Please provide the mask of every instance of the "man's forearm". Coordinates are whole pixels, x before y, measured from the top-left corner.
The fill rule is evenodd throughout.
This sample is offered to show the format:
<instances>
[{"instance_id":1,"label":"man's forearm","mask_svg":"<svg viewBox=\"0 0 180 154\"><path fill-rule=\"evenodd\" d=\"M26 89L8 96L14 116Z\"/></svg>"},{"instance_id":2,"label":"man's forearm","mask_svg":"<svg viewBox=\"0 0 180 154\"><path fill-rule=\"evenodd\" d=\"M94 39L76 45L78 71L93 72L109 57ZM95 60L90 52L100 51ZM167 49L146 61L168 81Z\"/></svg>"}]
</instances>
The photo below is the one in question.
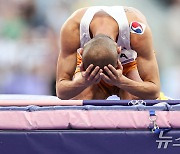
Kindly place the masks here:
<instances>
[{"instance_id":1,"label":"man's forearm","mask_svg":"<svg viewBox=\"0 0 180 154\"><path fill-rule=\"evenodd\" d=\"M121 80L121 83L117 86L120 88L132 94L141 99L157 99L159 96L160 90L159 86L158 86L154 83L146 81L138 82L130 79L124 76L123 76Z\"/></svg>"},{"instance_id":2,"label":"man's forearm","mask_svg":"<svg viewBox=\"0 0 180 154\"><path fill-rule=\"evenodd\" d=\"M85 89L87 88L86 86L78 83L77 80L73 80L71 81L67 80L64 80L57 82L56 85L57 96L61 99L70 99L74 97L80 93Z\"/></svg>"}]
</instances>

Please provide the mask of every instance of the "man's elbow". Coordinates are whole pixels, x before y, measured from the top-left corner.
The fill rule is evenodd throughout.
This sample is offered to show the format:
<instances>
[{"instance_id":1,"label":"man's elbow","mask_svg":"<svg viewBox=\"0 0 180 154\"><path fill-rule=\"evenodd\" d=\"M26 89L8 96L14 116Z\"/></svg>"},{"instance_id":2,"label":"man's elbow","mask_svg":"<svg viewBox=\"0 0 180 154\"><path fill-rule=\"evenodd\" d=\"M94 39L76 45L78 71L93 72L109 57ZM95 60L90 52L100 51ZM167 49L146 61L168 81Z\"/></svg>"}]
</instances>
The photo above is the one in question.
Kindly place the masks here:
<instances>
[{"instance_id":1,"label":"man's elbow","mask_svg":"<svg viewBox=\"0 0 180 154\"><path fill-rule=\"evenodd\" d=\"M66 92L65 92L59 88L56 88L56 94L59 99L63 100L67 100L71 99L67 94L66 96Z\"/></svg>"},{"instance_id":2,"label":"man's elbow","mask_svg":"<svg viewBox=\"0 0 180 154\"><path fill-rule=\"evenodd\" d=\"M59 99L63 100L67 100L72 99L64 94L64 93L57 90L56 89L56 94Z\"/></svg>"},{"instance_id":3,"label":"man's elbow","mask_svg":"<svg viewBox=\"0 0 180 154\"><path fill-rule=\"evenodd\" d=\"M57 97L62 100L69 100L71 98L65 97L61 96L63 95L58 95L57 93Z\"/></svg>"},{"instance_id":4,"label":"man's elbow","mask_svg":"<svg viewBox=\"0 0 180 154\"><path fill-rule=\"evenodd\" d=\"M63 87L62 87L58 84L56 82L56 96L60 99L62 100L66 100L70 99L66 94L64 90L63 91Z\"/></svg>"},{"instance_id":5,"label":"man's elbow","mask_svg":"<svg viewBox=\"0 0 180 154\"><path fill-rule=\"evenodd\" d=\"M158 99L160 95L160 88L159 87L155 87L152 93L151 94L151 99Z\"/></svg>"},{"instance_id":6,"label":"man's elbow","mask_svg":"<svg viewBox=\"0 0 180 154\"><path fill-rule=\"evenodd\" d=\"M154 85L150 87L149 87L144 91L146 91L146 95L145 93L141 95L143 97L140 99L147 100L155 100L159 98L160 94L160 88L158 86Z\"/></svg>"},{"instance_id":7,"label":"man's elbow","mask_svg":"<svg viewBox=\"0 0 180 154\"><path fill-rule=\"evenodd\" d=\"M154 94L154 98L152 99L158 99L160 96L160 92L161 91L157 92Z\"/></svg>"}]
</instances>

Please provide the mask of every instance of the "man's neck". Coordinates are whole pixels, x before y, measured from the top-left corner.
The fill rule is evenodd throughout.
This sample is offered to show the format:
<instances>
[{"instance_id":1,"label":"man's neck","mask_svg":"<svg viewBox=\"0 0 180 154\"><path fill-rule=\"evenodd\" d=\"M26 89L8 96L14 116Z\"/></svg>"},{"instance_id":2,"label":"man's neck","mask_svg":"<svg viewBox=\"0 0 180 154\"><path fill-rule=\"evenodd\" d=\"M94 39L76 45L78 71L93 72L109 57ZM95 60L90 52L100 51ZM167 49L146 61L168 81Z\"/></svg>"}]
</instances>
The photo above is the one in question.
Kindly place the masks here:
<instances>
[{"instance_id":1,"label":"man's neck","mask_svg":"<svg viewBox=\"0 0 180 154\"><path fill-rule=\"evenodd\" d=\"M94 37L99 34L103 34L108 36L115 41L117 41L117 37L119 32L119 28L117 22L113 19L109 17L107 18L103 17L105 18L100 17L102 18L96 18L98 17L94 18L94 21L93 19L90 25L90 31L91 37Z\"/></svg>"},{"instance_id":2,"label":"man's neck","mask_svg":"<svg viewBox=\"0 0 180 154\"><path fill-rule=\"evenodd\" d=\"M94 37L100 34L103 34L109 37L113 40L116 41L116 37L113 35L111 34L113 33L109 33L104 31L97 31L97 32L93 34L93 38Z\"/></svg>"}]
</instances>

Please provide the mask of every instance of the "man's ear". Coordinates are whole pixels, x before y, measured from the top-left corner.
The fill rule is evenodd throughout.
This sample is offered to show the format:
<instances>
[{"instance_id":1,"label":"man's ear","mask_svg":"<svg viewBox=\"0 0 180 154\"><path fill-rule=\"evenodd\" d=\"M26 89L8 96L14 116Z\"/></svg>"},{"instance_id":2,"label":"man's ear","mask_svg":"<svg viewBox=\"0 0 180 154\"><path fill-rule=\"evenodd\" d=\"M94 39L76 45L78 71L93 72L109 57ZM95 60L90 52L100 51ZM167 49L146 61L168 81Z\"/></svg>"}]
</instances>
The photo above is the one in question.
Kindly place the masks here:
<instances>
[{"instance_id":1,"label":"man's ear","mask_svg":"<svg viewBox=\"0 0 180 154\"><path fill-rule=\"evenodd\" d=\"M120 54L121 52L121 46L117 47L117 53Z\"/></svg>"},{"instance_id":2,"label":"man's ear","mask_svg":"<svg viewBox=\"0 0 180 154\"><path fill-rule=\"evenodd\" d=\"M83 51L83 48L79 48L77 51L82 58Z\"/></svg>"}]
</instances>

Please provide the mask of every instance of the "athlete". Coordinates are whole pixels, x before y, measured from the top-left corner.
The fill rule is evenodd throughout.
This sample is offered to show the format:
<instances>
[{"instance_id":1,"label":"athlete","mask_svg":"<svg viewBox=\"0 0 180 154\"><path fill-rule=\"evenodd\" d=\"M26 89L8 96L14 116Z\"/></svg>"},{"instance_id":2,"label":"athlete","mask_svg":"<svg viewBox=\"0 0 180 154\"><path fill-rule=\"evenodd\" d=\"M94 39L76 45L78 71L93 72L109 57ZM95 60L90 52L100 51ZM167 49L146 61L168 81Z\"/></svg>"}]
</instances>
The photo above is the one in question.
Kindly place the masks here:
<instances>
[{"instance_id":1,"label":"athlete","mask_svg":"<svg viewBox=\"0 0 180 154\"><path fill-rule=\"evenodd\" d=\"M122 99L158 99L160 95L160 83L158 67L153 46L151 30L147 23L146 19L142 13L136 9L131 7L115 6L95 6L87 8L83 8L76 11L69 17L62 27L60 34L60 52L57 65L57 75L56 86L57 96L61 99L105 99L114 94L118 95ZM99 39L106 41L112 40L116 46L116 51L118 58L116 61L116 65L110 62L100 67L99 65L89 63L85 68L85 61L83 61L83 55L85 51L99 49L99 53L104 53L104 50L108 51L108 47L103 47L103 41L99 41L99 43L94 43L96 46L91 44ZM87 49L87 44L94 49ZM96 47L100 43L99 47Z\"/></svg>"}]
</instances>

